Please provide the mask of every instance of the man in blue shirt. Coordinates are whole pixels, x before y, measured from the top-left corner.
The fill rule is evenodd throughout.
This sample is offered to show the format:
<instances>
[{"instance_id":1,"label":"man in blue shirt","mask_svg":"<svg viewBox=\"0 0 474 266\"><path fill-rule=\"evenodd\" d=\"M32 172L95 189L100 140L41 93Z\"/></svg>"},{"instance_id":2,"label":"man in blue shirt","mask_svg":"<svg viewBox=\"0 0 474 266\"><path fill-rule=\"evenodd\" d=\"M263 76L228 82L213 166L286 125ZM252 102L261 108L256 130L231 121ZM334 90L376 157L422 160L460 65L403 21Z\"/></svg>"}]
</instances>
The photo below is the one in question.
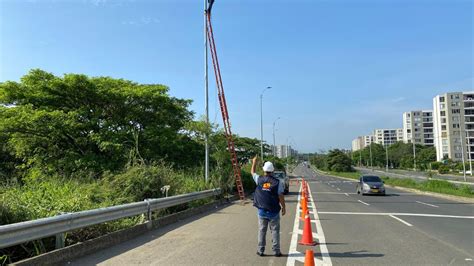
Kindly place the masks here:
<instances>
[{"instance_id":1,"label":"man in blue shirt","mask_svg":"<svg viewBox=\"0 0 474 266\"><path fill-rule=\"evenodd\" d=\"M251 173L256 184L257 185L254 196L254 205L258 210L259 231L258 232L258 244L257 255L262 256L264 255L266 240L266 234L268 226L270 226L270 230L272 234L272 246L275 256L279 257L281 256L280 245L280 218L279 214L280 210L284 216L286 211L284 196L284 183L277 178L273 177L274 167L271 162L265 162L263 169L265 176L259 176L256 172L257 157L252 158L252 164Z\"/></svg>"}]
</instances>

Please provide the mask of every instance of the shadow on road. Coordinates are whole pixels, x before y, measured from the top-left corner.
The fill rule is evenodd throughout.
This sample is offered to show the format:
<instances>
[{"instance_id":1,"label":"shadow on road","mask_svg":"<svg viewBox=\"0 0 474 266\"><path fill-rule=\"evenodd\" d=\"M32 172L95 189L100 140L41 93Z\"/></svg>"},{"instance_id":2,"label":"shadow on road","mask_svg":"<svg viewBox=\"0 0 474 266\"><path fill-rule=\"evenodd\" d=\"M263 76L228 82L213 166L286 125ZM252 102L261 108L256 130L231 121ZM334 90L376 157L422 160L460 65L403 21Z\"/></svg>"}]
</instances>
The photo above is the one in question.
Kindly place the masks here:
<instances>
[{"instance_id":1,"label":"shadow on road","mask_svg":"<svg viewBox=\"0 0 474 266\"><path fill-rule=\"evenodd\" d=\"M361 251L357 251L337 252L330 252L329 255L331 257L335 257L335 258L339 257L344 258L367 258L382 257L385 255L383 254L369 253L368 254L366 250L359 250ZM315 253L315 255L320 257L321 255L321 253L317 252L319 253Z\"/></svg>"}]
</instances>

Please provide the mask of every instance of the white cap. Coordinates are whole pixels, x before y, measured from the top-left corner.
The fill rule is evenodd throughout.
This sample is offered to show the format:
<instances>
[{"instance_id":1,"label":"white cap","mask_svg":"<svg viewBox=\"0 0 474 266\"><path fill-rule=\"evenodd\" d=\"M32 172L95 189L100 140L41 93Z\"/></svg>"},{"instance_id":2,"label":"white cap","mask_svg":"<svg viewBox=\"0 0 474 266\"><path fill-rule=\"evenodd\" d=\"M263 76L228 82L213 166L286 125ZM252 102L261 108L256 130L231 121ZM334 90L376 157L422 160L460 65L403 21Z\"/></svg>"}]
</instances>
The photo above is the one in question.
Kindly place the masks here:
<instances>
[{"instance_id":1,"label":"white cap","mask_svg":"<svg viewBox=\"0 0 474 266\"><path fill-rule=\"evenodd\" d=\"M274 171L274 167L272 163L268 161L264 163L263 170L265 172L272 172Z\"/></svg>"}]
</instances>

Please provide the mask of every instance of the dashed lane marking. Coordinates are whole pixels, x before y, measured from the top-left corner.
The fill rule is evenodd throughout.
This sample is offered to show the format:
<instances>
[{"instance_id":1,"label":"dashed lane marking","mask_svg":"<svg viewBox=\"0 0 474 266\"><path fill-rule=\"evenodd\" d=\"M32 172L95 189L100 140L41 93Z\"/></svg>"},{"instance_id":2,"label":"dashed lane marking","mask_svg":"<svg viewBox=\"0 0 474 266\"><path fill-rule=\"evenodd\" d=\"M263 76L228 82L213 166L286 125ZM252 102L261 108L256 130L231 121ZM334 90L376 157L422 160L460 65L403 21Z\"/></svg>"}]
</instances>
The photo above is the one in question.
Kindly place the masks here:
<instances>
[{"instance_id":1,"label":"dashed lane marking","mask_svg":"<svg viewBox=\"0 0 474 266\"><path fill-rule=\"evenodd\" d=\"M336 192L312 192L315 194L352 194L354 195L358 193L352 193Z\"/></svg>"},{"instance_id":2,"label":"dashed lane marking","mask_svg":"<svg viewBox=\"0 0 474 266\"><path fill-rule=\"evenodd\" d=\"M474 216L465 216L449 215L431 214L409 213L384 213L356 212L338 212L320 211L319 214L324 214L345 215L364 215L385 216L391 216L389 215L398 216L404 216L425 217L431 217L444 218L465 219L474 219Z\"/></svg>"},{"instance_id":3,"label":"dashed lane marking","mask_svg":"<svg viewBox=\"0 0 474 266\"><path fill-rule=\"evenodd\" d=\"M432 204L425 203L420 201L415 201L418 203L429 206L437 208L440 207Z\"/></svg>"},{"instance_id":4,"label":"dashed lane marking","mask_svg":"<svg viewBox=\"0 0 474 266\"><path fill-rule=\"evenodd\" d=\"M349 194L347 193L343 193L347 196L349 196ZM352 193L355 194L357 193Z\"/></svg>"},{"instance_id":5,"label":"dashed lane marking","mask_svg":"<svg viewBox=\"0 0 474 266\"><path fill-rule=\"evenodd\" d=\"M368 206L371 204L364 202L360 200L357 201Z\"/></svg>"},{"instance_id":6,"label":"dashed lane marking","mask_svg":"<svg viewBox=\"0 0 474 266\"><path fill-rule=\"evenodd\" d=\"M320 245L319 245L321 252L322 260L322 264L331 266L333 264L332 263L327 246L325 236L323 230L315 204L312 195L310 186L308 186L308 190L310 199L310 203L314 213L314 218L316 222L316 231L319 237L318 238ZM320 263L315 263L318 264Z\"/></svg>"},{"instance_id":7,"label":"dashed lane marking","mask_svg":"<svg viewBox=\"0 0 474 266\"><path fill-rule=\"evenodd\" d=\"M406 225L412 227L410 226L414 226L413 225L397 217L393 215L388 215L391 217L401 222Z\"/></svg>"}]
</instances>

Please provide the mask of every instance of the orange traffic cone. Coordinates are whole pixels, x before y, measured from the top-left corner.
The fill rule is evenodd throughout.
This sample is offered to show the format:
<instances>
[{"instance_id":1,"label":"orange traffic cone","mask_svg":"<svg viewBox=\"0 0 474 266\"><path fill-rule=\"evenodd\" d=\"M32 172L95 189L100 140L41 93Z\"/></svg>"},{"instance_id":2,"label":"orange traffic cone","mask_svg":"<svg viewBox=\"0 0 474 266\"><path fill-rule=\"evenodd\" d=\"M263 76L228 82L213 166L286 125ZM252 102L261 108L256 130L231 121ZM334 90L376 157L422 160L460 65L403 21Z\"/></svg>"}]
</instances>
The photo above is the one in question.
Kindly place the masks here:
<instances>
[{"instance_id":1,"label":"orange traffic cone","mask_svg":"<svg viewBox=\"0 0 474 266\"><path fill-rule=\"evenodd\" d=\"M308 210L307 208L306 199L304 198L303 197L304 201L302 205L301 216L301 218L300 219L304 221L305 219L306 214L310 212Z\"/></svg>"},{"instance_id":2,"label":"orange traffic cone","mask_svg":"<svg viewBox=\"0 0 474 266\"><path fill-rule=\"evenodd\" d=\"M302 210L304 205L307 209L307 198L304 196L302 196L300 202L300 207Z\"/></svg>"},{"instance_id":3,"label":"orange traffic cone","mask_svg":"<svg viewBox=\"0 0 474 266\"><path fill-rule=\"evenodd\" d=\"M309 211L307 211L305 216L305 220L304 224L302 240L299 243L299 244L304 245L309 245L313 246L317 244L318 243L313 240L312 230L311 227L311 221L309 215Z\"/></svg>"},{"instance_id":4,"label":"orange traffic cone","mask_svg":"<svg viewBox=\"0 0 474 266\"><path fill-rule=\"evenodd\" d=\"M305 258L304 265L307 266L315 266L314 258L314 254L313 250L309 249L307 251L306 249Z\"/></svg>"}]
</instances>

